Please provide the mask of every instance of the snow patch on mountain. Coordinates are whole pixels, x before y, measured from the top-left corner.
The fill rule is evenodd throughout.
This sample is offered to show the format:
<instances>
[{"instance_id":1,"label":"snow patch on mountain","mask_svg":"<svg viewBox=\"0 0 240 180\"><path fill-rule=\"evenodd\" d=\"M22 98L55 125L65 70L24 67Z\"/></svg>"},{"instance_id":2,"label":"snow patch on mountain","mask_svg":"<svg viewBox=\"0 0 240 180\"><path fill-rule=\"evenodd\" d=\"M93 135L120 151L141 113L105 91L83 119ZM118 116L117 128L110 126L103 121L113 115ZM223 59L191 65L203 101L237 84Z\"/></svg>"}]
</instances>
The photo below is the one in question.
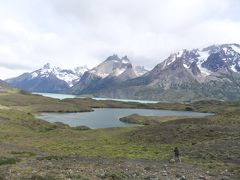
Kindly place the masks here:
<instances>
[{"instance_id":1,"label":"snow patch on mountain","mask_svg":"<svg viewBox=\"0 0 240 180\"><path fill-rule=\"evenodd\" d=\"M183 62L183 66L187 69L189 69L190 66L184 63Z\"/></svg>"},{"instance_id":2,"label":"snow patch on mountain","mask_svg":"<svg viewBox=\"0 0 240 180\"><path fill-rule=\"evenodd\" d=\"M204 50L200 51L198 50L197 52L199 56L197 62L197 66L204 77L205 76L209 76L211 74L211 70L210 72L207 68L205 68L201 65L206 61L210 54L209 55L209 51L202 51Z\"/></svg>"},{"instance_id":3,"label":"snow patch on mountain","mask_svg":"<svg viewBox=\"0 0 240 180\"><path fill-rule=\"evenodd\" d=\"M111 74L113 76L118 76L122 74L126 69L124 68L116 68L116 70L115 68Z\"/></svg>"},{"instance_id":4,"label":"snow patch on mountain","mask_svg":"<svg viewBox=\"0 0 240 180\"><path fill-rule=\"evenodd\" d=\"M233 65L230 67L233 72L237 72L236 67L235 69L235 65Z\"/></svg>"},{"instance_id":5,"label":"snow patch on mountain","mask_svg":"<svg viewBox=\"0 0 240 180\"><path fill-rule=\"evenodd\" d=\"M168 66L174 62L175 62L176 58L177 60L177 55L176 54L172 54L166 62L167 63L165 63L163 68L166 68L164 67Z\"/></svg>"},{"instance_id":6,"label":"snow patch on mountain","mask_svg":"<svg viewBox=\"0 0 240 180\"><path fill-rule=\"evenodd\" d=\"M75 74L71 74L64 72L59 71L61 72L57 74L56 75L57 78L66 82L67 82L70 87L74 86L73 85L73 83L74 81L79 79L80 77Z\"/></svg>"},{"instance_id":7,"label":"snow patch on mountain","mask_svg":"<svg viewBox=\"0 0 240 180\"><path fill-rule=\"evenodd\" d=\"M235 45L231 45L231 48L236 52L239 54L240 54L240 46Z\"/></svg>"},{"instance_id":8,"label":"snow patch on mountain","mask_svg":"<svg viewBox=\"0 0 240 180\"><path fill-rule=\"evenodd\" d=\"M38 73L34 72L32 73L31 74L31 78L33 79L37 77L38 75Z\"/></svg>"},{"instance_id":9,"label":"snow patch on mountain","mask_svg":"<svg viewBox=\"0 0 240 180\"><path fill-rule=\"evenodd\" d=\"M202 63L203 62L199 61L198 60L197 65L200 71L203 76L209 76L212 72L207 69L203 67L202 68Z\"/></svg>"}]
</instances>

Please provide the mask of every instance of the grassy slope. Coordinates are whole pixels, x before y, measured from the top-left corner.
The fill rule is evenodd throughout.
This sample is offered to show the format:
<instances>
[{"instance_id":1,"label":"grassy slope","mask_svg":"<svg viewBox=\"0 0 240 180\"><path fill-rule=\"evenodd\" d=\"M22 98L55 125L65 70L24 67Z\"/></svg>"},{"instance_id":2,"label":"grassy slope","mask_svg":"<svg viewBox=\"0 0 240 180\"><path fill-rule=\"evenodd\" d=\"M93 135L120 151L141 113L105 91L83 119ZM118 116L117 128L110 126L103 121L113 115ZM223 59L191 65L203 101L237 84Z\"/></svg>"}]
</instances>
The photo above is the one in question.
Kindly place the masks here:
<instances>
[{"instance_id":1,"label":"grassy slope","mask_svg":"<svg viewBox=\"0 0 240 180\"><path fill-rule=\"evenodd\" d=\"M205 102L198 102L190 105L178 104L162 104L164 103L146 105L146 104L116 102L112 101L103 101L71 99L61 101L34 95L22 94L15 91L0 94L0 105L5 108L0 108L0 145L1 143L0 157L9 158L13 158L23 161L30 154L38 156L46 155L61 156L67 156L72 155L117 158L142 158L154 160L168 160L172 155L172 149L177 145L180 149L185 162L194 163L212 169L227 169L236 174L240 173L238 168L240 154L239 150L240 134L240 122L239 118L240 112L240 108L239 104L229 103L222 103L213 101ZM184 110L184 109L217 113L218 115L212 117L199 119L190 118L186 119L168 121L153 125L135 128L120 128L104 129L81 131L59 124L51 124L34 118L33 113L48 111L64 112L86 111L90 111L92 107L120 107L143 108L152 108ZM19 157L20 153L27 154ZM10 159L9 164L13 161Z\"/></svg>"},{"instance_id":2,"label":"grassy slope","mask_svg":"<svg viewBox=\"0 0 240 180\"><path fill-rule=\"evenodd\" d=\"M142 116L138 114L131 114L133 115L128 115L130 116L120 118L120 121L127 123L137 124L144 125L156 125L165 122L174 121L184 119L188 119L192 117L176 116L165 116L161 117L157 116ZM203 118L199 118L200 121ZM198 119L196 118L195 118L196 120Z\"/></svg>"}]
</instances>

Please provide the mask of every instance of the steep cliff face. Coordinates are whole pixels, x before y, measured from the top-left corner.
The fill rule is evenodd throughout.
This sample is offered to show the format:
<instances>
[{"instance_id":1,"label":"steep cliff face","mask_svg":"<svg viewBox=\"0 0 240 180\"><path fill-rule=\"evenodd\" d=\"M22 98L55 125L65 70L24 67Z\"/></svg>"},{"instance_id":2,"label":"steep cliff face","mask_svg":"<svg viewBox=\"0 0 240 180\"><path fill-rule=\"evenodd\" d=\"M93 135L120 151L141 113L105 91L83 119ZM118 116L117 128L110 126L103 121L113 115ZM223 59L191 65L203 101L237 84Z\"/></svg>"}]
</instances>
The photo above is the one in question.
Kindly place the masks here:
<instances>
[{"instance_id":1,"label":"steep cliff face","mask_svg":"<svg viewBox=\"0 0 240 180\"><path fill-rule=\"evenodd\" d=\"M113 55L109 57L104 61L97 66L90 70L86 72L77 84L71 88L71 92L75 94L84 94L95 93L105 89L109 88L113 89L114 87L119 85L121 83L129 79L132 79L142 75L148 71L143 67L139 68L139 67L134 68L131 62L126 55L120 59L117 55Z\"/></svg>"}]
</instances>

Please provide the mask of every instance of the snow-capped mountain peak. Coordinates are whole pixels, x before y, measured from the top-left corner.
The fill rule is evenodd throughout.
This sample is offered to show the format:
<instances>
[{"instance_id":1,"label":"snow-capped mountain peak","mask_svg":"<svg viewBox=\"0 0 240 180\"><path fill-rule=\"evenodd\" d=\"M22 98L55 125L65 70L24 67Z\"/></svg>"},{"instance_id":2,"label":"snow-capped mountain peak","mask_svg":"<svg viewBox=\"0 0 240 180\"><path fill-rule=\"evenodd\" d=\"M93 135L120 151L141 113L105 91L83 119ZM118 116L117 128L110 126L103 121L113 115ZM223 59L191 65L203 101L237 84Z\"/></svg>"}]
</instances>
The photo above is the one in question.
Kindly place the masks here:
<instances>
[{"instance_id":1,"label":"snow-capped mountain peak","mask_svg":"<svg viewBox=\"0 0 240 180\"><path fill-rule=\"evenodd\" d=\"M191 69L193 63L196 63L197 67L200 71L202 76L208 76L220 70L236 72L236 73L240 73L240 45L236 44L224 44L222 45L215 45L204 48L200 50L199 49L187 50L185 49L180 51L176 53L171 54L168 59L164 61L162 68L164 69L173 65L181 61L183 67L187 69Z\"/></svg>"},{"instance_id":2,"label":"snow-capped mountain peak","mask_svg":"<svg viewBox=\"0 0 240 180\"><path fill-rule=\"evenodd\" d=\"M64 81L71 87L74 85L74 82L78 81L81 77L85 71L88 71L88 69L86 66L82 67L78 67L73 70L67 69L63 69L59 67L51 66L51 64L50 63L46 63L43 67L31 73L30 72L31 79L42 78L56 77L58 79Z\"/></svg>"},{"instance_id":3,"label":"snow-capped mountain peak","mask_svg":"<svg viewBox=\"0 0 240 180\"><path fill-rule=\"evenodd\" d=\"M58 67L52 67L50 63L46 63L43 67L37 70L32 73L31 72L32 78L35 78L39 76L44 77L48 77L52 74L56 75L62 70Z\"/></svg>"},{"instance_id":4,"label":"snow-capped mountain peak","mask_svg":"<svg viewBox=\"0 0 240 180\"><path fill-rule=\"evenodd\" d=\"M101 63L96 67L89 71L93 74L94 74L99 77L104 78L108 77L109 76L118 76L122 74L131 64L131 63L127 56L125 56L121 58L117 57L119 56L115 54L113 55L108 57L105 61Z\"/></svg>"},{"instance_id":5,"label":"snow-capped mountain peak","mask_svg":"<svg viewBox=\"0 0 240 180\"><path fill-rule=\"evenodd\" d=\"M208 47L209 48L202 49L202 54L206 53L204 54L205 58L202 58L202 61L201 66L207 69L212 72L216 72L220 70L220 69L224 69L226 71L230 71L239 73L240 71L239 62L240 64L240 45L236 44L225 44L221 45L216 45Z\"/></svg>"}]
</instances>

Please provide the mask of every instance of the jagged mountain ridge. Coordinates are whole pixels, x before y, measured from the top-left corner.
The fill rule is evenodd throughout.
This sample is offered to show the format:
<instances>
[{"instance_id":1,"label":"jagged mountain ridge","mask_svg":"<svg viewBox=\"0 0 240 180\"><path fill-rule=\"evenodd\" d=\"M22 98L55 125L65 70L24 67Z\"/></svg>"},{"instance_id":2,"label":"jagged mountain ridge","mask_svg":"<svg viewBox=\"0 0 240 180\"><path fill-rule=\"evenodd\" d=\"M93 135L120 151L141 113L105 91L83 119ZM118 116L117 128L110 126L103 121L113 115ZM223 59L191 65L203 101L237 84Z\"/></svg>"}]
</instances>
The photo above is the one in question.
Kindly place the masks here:
<instances>
[{"instance_id":1,"label":"jagged mountain ridge","mask_svg":"<svg viewBox=\"0 0 240 180\"><path fill-rule=\"evenodd\" d=\"M125 81L117 86L104 89L92 95L96 96L103 97L119 98L142 99L154 100L173 101L186 101L206 99L238 100L240 99L240 72L239 68L240 62L240 45L236 44L224 44L222 45L216 45L201 49L185 50L172 54L164 61L160 63L143 76Z\"/></svg>"},{"instance_id":2,"label":"jagged mountain ridge","mask_svg":"<svg viewBox=\"0 0 240 180\"><path fill-rule=\"evenodd\" d=\"M144 67L145 66L139 66L133 67L132 63L131 62L128 58L129 57L125 56L121 58L119 58L117 54L113 54L115 55L110 56L104 61L97 66L90 70L89 73L94 74L97 76L101 77L103 79L107 77L115 77L119 76L124 73L127 73L124 71L129 70L127 71L131 70L131 77L129 73L129 78L132 78L140 76L148 72Z\"/></svg>"},{"instance_id":3,"label":"jagged mountain ridge","mask_svg":"<svg viewBox=\"0 0 240 180\"><path fill-rule=\"evenodd\" d=\"M73 70L63 69L62 69L58 67L53 67L48 63L41 68L37 70L30 73L25 73L15 78L7 79L6 82L7 82L14 87L29 91L44 92L67 92L69 88L73 86L80 79L84 72L88 70L88 68L86 67L78 67Z\"/></svg>"},{"instance_id":4,"label":"jagged mountain ridge","mask_svg":"<svg viewBox=\"0 0 240 180\"><path fill-rule=\"evenodd\" d=\"M83 94L88 93L86 94L97 92L101 90L106 88L110 88L116 86L120 83L126 81L126 80L135 78L142 75L148 71L143 67L139 68L139 66L133 67L132 63L131 62L128 58L129 57L125 56L121 58L118 57L118 55L114 54L101 63L100 64L89 71L85 72L84 74L78 83L71 88L71 92L75 94Z\"/></svg>"},{"instance_id":5,"label":"jagged mountain ridge","mask_svg":"<svg viewBox=\"0 0 240 180\"><path fill-rule=\"evenodd\" d=\"M127 56L120 58L116 55L112 55L106 59L106 60L90 70L86 66L78 67L73 70L66 69L62 69L58 67L53 67L48 63L41 68L37 70L30 73L25 73L15 78L10 78L5 81L14 87L33 92L39 92L62 93L71 93L75 89L79 90L78 86L88 92L89 92L89 89L100 88L105 88L106 84L110 85L115 83L136 77L142 75L148 71L143 67L139 67L137 66L135 70Z\"/></svg>"}]
</instances>

